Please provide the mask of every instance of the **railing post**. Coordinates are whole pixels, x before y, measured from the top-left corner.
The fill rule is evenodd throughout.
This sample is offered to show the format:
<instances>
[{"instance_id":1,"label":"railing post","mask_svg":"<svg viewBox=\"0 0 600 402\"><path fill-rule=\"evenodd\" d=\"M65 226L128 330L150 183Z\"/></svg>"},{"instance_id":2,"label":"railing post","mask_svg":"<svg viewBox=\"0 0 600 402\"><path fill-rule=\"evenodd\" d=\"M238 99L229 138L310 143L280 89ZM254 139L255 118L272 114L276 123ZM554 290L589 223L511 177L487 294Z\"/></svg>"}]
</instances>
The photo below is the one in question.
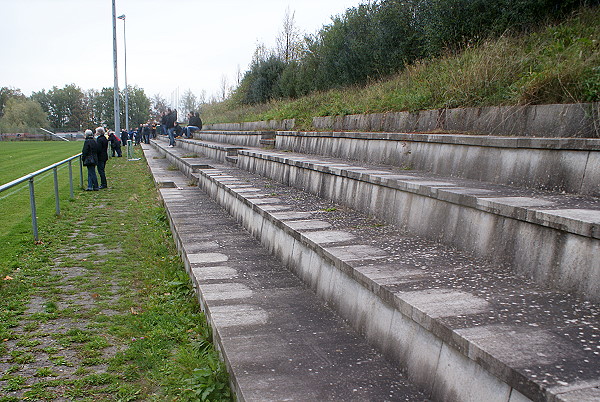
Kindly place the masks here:
<instances>
[{"instance_id":1,"label":"railing post","mask_svg":"<svg viewBox=\"0 0 600 402\"><path fill-rule=\"evenodd\" d=\"M34 183L34 179L32 176L29 180L30 200L32 218L32 222L33 230L34 240L37 241L39 240L38 231L37 220L37 216L35 200Z\"/></svg>"},{"instance_id":2,"label":"railing post","mask_svg":"<svg viewBox=\"0 0 600 402\"><path fill-rule=\"evenodd\" d=\"M55 211L56 209L56 215L59 216L60 214L60 200L59 196L58 175L58 169L56 166L53 170L54 176L54 182L55 202L56 206Z\"/></svg>"},{"instance_id":3,"label":"railing post","mask_svg":"<svg viewBox=\"0 0 600 402\"><path fill-rule=\"evenodd\" d=\"M74 192L73 179L72 164L72 160L69 160L68 164L69 172L70 193L70 199L74 199Z\"/></svg>"}]
</instances>

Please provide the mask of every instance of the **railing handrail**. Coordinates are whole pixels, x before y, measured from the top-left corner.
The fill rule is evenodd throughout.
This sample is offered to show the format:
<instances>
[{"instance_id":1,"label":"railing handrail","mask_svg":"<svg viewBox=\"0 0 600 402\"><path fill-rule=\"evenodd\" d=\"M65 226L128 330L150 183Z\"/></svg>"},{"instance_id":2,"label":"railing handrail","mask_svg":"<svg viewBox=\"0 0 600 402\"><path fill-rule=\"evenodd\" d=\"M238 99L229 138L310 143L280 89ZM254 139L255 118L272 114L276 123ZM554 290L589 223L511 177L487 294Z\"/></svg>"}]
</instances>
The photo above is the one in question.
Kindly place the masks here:
<instances>
[{"instance_id":1,"label":"railing handrail","mask_svg":"<svg viewBox=\"0 0 600 402\"><path fill-rule=\"evenodd\" d=\"M61 165L80 157L82 153L79 153L62 161L58 162L46 167L34 172L28 174L22 177L0 186L0 193L13 187L29 180L33 177L37 176L55 168L61 166Z\"/></svg>"},{"instance_id":2,"label":"railing handrail","mask_svg":"<svg viewBox=\"0 0 600 402\"><path fill-rule=\"evenodd\" d=\"M35 177L51 170L54 170L54 188L56 207L56 216L60 215L60 202L58 182L58 168L64 164L68 164L69 172L70 196L74 198L73 187L72 160L79 159L80 177L81 183L83 187L83 181L82 162L80 157L83 153L79 153L62 161L58 162L34 172L28 174L22 177L0 186L0 193L24 182L29 182L29 186L31 213L33 234L35 242L39 240L38 231L34 184L34 179Z\"/></svg>"}]
</instances>

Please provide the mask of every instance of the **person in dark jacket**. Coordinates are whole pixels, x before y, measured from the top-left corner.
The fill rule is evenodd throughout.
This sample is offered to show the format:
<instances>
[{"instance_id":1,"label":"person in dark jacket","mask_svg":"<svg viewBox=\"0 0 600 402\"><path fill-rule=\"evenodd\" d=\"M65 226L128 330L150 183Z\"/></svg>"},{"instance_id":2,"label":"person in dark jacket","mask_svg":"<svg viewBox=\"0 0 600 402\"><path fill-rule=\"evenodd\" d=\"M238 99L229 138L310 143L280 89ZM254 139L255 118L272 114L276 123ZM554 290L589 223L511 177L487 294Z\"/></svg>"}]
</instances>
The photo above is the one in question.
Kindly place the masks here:
<instances>
[{"instance_id":1,"label":"person in dark jacket","mask_svg":"<svg viewBox=\"0 0 600 402\"><path fill-rule=\"evenodd\" d=\"M166 125L169 138L169 147L174 147L175 145L175 137L176 131L175 124L177 121L177 111L175 108L174 110L170 112L167 116L167 118Z\"/></svg>"},{"instance_id":2,"label":"person in dark jacket","mask_svg":"<svg viewBox=\"0 0 600 402\"><path fill-rule=\"evenodd\" d=\"M103 189L107 188L107 182L105 172L105 166L108 159L108 140L105 131L103 127L98 127L96 130L97 137L96 141L98 145L98 163L97 167L100 178L100 184L99 189Z\"/></svg>"},{"instance_id":3,"label":"person in dark jacket","mask_svg":"<svg viewBox=\"0 0 600 402\"><path fill-rule=\"evenodd\" d=\"M96 172L96 166L98 162L98 145L94 138L92 131L88 129L85 132L86 136L82 151L82 155L81 156L83 163L87 168L88 172L88 186L86 191L96 191L99 189L97 177Z\"/></svg>"},{"instance_id":4,"label":"person in dark jacket","mask_svg":"<svg viewBox=\"0 0 600 402\"><path fill-rule=\"evenodd\" d=\"M167 129L167 125L168 115L171 113L171 109L168 109L168 110L162 113L161 117L160 128L162 135L168 135Z\"/></svg>"},{"instance_id":5,"label":"person in dark jacket","mask_svg":"<svg viewBox=\"0 0 600 402\"><path fill-rule=\"evenodd\" d=\"M151 130L149 126L149 124L144 124L142 128L142 141L146 144L150 144L150 140Z\"/></svg>"},{"instance_id":6,"label":"person in dark jacket","mask_svg":"<svg viewBox=\"0 0 600 402\"><path fill-rule=\"evenodd\" d=\"M114 158L116 154L117 157L122 157L121 145L121 141L119 139L112 130L111 132L110 130L108 139L111 145L112 151L112 155Z\"/></svg>"},{"instance_id":7,"label":"person in dark jacket","mask_svg":"<svg viewBox=\"0 0 600 402\"><path fill-rule=\"evenodd\" d=\"M203 129L202 128L202 121L199 116L198 112L190 112L189 115L188 125L185 130L186 134L186 138L192 138L195 131Z\"/></svg>"}]
</instances>

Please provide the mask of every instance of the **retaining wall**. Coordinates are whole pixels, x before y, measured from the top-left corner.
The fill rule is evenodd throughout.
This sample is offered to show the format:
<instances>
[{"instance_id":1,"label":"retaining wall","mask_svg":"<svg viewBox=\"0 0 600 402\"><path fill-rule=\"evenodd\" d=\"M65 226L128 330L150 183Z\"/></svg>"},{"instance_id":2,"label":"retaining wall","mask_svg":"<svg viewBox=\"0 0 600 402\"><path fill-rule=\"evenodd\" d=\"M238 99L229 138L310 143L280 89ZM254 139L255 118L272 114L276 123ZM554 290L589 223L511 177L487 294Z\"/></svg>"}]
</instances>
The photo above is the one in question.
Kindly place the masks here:
<instances>
[{"instance_id":1,"label":"retaining wall","mask_svg":"<svg viewBox=\"0 0 600 402\"><path fill-rule=\"evenodd\" d=\"M600 137L600 103L590 103L586 104L568 104L465 108L430 110L415 112L401 112L361 115L354 115L313 118L313 127L319 130L352 131L415 132L424 132L436 130L454 131L507 136L555 137L572 137L595 138Z\"/></svg>"},{"instance_id":2,"label":"retaining wall","mask_svg":"<svg viewBox=\"0 0 600 402\"><path fill-rule=\"evenodd\" d=\"M272 130L293 130L295 123L295 119L287 119L283 120L277 120L263 121L251 122L229 123L203 124L203 130L213 130L236 131L249 131Z\"/></svg>"},{"instance_id":3,"label":"retaining wall","mask_svg":"<svg viewBox=\"0 0 600 402\"><path fill-rule=\"evenodd\" d=\"M579 104L561 104L443 109L414 112L398 112L337 116L313 117L312 126L317 130L352 131L411 132L427 132L436 130L468 132L476 134L510 136L551 137L555 138L564 137L600 138L600 102ZM295 119L279 121L275 120L258 122L206 124L205 129L210 130L245 131L266 130L294 130Z\"/></svg>"},{"instance_id":4,"label":"retaining wall","mask_svg":"<svg viewBox=\"0 0 600 402\"><path fill-rule=\"evenodd\" d=\"M281 150L322 155L371 163L382 164L443 175L521 187L596 196L600 196L600 139L562 139L433 134L358 133L328 132L277 132L276 148Z\"/></svg>"}]
</instances>

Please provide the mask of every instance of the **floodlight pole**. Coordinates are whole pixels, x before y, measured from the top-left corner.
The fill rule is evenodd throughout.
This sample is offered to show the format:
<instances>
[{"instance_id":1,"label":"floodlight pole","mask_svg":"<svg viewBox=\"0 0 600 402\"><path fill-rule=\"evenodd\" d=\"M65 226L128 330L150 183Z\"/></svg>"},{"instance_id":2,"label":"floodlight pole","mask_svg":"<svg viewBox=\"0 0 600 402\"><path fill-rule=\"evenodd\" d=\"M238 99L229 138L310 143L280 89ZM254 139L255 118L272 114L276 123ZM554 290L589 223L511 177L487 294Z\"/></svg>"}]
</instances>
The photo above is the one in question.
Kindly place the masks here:
<instances>
[{"instance_id":1,"label":"floodlight pole","mask_svg":"<svg viewBox=\"0 0 600 402\"><path fill-rule=\"evenodd\" d=\"M115 120L114 127L116 133L120 132L120 116L119 97L117 63L117 52L116 29L116 13L115 0L112 0L112 13L113 35L113 54L114 76L114 119Z\"/></svg>"},{"instance_id":2,"label":"floodlight pole","mask_svg":"<svg viewBox=\"0 0 600 402\"><path fill-rule=\"evenodd\" d=\"M129 115L128 96L127 73L127 62L126 39L126 29L125 25L126 18L125 14L124 14L116 18L123 20L124 26L123 31L124 29L124 67L125 89L125 119L126 131L129 132Z\"/></svg>"}]
</instances>

